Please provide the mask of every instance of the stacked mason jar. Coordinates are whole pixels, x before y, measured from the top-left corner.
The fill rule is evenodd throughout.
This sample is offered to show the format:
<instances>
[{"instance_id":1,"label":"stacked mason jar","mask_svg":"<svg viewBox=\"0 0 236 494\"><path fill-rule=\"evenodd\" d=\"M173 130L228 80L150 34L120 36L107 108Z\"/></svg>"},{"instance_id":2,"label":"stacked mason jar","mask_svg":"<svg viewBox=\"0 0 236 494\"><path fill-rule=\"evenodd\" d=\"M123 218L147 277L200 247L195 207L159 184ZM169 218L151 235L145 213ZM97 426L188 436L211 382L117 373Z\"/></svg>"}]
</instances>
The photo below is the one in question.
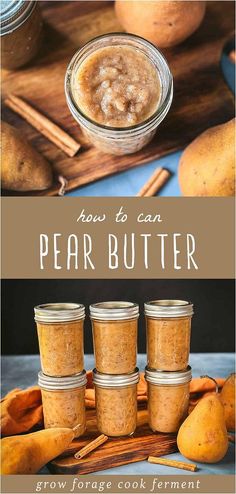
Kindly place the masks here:
<instances>
[{"instance_id":1,"label":"stacked mason jar","mask_svg":"<svg viewBox=\"0 0 236 494\"><path fill-rule=\"evenodd\" d=\"M90 315L92 322L95 363L96 367L93 372L93 381L95 388L96 414L97 416L97 427L100 432L110 437L132 435L136 429L137 421L137 386L139 379L139 371L136 366L137 354L137 326L139 314L139 305L129 302L104 302L90 305Z\"/></svg>"},{"instance_id":2,"label":"stacked mason jar","mask_svg":"<svg viewBox=\"0 0 236 494\"><path fill-rule=\"evenodd\" d=\"M54 303L52 304L45 304L35 307L35 319L37 326L42 371L38 373L38 382L42 392L42 398L45 428L56 427L68 427L72 428L76 427L76 437L80 436L84 433L86 428L85 405L86 371L84 370L83 327L85 315L85 309L82 304L66 303Z\"/></svg>"},{"instance_id":3,"label":"stacked mason jar","mask_svg":"<svg viewBox=\"0 0 236 494\"><path fill-rule=\"evenodd\" d=\"M146 320L147 344L147 366L145 370L145 376L148 387L148 405L149 425L152 430L166 433L177 432L181 424L187 416L189 399L189 386L191 379L191 368L188 364L190 348L191 324L191 320L193 313L193 306L190 302L179 300L155 300L144 304Z\"/></svg>"},{"instance_id":4,"label":"stacked mason jar","mask_svg":"<svg viewBox=\"0 0 236 494\"><path fill-rule=\"evenodd\" d=\"M111 437L133 435L137 424L137 386L139 379L139 371L136 366L137 356L137 337L139 306L135 302L101 302L90 305L90 316L92 323L95 363L96 367L93 372L93 380L95 392L97 427L100 432ZM42 304L34 308L37 327L42 371L39 372L38 381L42 394L45 428L54 427L76 427L76 437L81 436L86 430L85 407L86 372L84 368L83 329L86 308L81 304L67 303ZM149 425L152 430L167 433L176 432L187 415L189 399L189 386L191 379L191 369L188 363L190 347L191 323L193 312L193 306L190 302L179 300L156 300L144 304L146 320L147 338L147 364L145 373L148 389L148 403Z\"/></svg>"}]
</instances>

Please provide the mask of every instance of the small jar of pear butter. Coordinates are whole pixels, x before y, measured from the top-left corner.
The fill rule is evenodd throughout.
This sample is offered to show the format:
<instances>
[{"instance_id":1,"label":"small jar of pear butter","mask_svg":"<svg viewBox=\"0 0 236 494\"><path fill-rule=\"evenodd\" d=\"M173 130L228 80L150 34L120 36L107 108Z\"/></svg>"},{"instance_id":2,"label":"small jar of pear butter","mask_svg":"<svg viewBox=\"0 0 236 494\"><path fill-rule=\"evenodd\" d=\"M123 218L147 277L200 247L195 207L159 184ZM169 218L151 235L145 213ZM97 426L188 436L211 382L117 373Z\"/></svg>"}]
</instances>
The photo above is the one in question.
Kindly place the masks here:
<instances>
[{"instance_id":1,"label":"small jar of pear butter","mask_svg":"<svg viewBox=\"0 0 236 494\"><path fill-rule=\"evenodd\" d=\"M188 364L190 348L191 326L191 320L193 313L193 306L191 302L180 300L154 300L144 304L146 320L147 346L147 363L148 367L165 371L177 371L186 369Z\"/></svg>"},{"instance_id":2,"label":"small jar of pear butter","mask_svg":"<svg viewBox=\"0 0 236 494\"><path fill-rule=\"evenodd\" d=\"M137 345L137 327L139 312L139 306L135 303L119 301L114 301L110 302L103 302L90 305L90 316L92 321L94 349L96 368L98 372L109 374L127 374L134 371L136 367Z\"/></svg>"},{"instance_id":3,"label":"small jar of pear butter","mask_svg":"<svg viewBox=\"0 0 236 494\"><path fill-rule=\"evenodd\" d=\"M180 426L187 416L189 403L189 387L191 379L191 368L189 365L186 370L178 372L173 372L159 371L146 367L145 376L148 387L148 407L149 425L152 430L164 433L176 433Z\"/></svg>"},{"instance_id":4,"label":"small jar of pear butter","mask_svg":"<svg viewBox=\"0 0 236 494\"><path fill-rule=\"evenodd\" d=\"M1 19L1 43L2 67L8 69L16 69L28 63L37 53L41 45L42 33L42 20L39 6L40 2L36 1L12 0L2 0L0 9Z\"/></svg>"},{"instance_id":5,"label":"small jar of pear butter","mask_svg":"<svg viewBox=\"0 0 236 494\"><path fill-rule=\"evenodd\" d=\"M146 40L132 34L124 33L109 33L91 40L76 52L68 66L65 81L65 89L68 106L73 116L88 139L100 150L118 155L130 154L138 151L151 141L155 134L158 127L169 111L173 96L173 79L167 63L161 52L153 45Z\"/></svg>"},{"instance_id":6,"label":"small jar of pear butter","mask_svg":"<svg viewBox=\"0 0 236 494\"><path fill-rule=\"evenodd\" d=\"M68 303L53 303L36 306L34 309L38 335L42 372L48 376L57 377L69 376L82 372L84 367L83 334L83 326L85 314L85 309L82 304Z\"/></svg>"},{"instance_id":7,"label":"small jar of pear butter","mask_svg":"<svg viewBox=\"0 0 236 494\"><path fill-rule=\"evenodd\" d=\"M137 367L135 371L129 374L115 375L101 374L95 369L93 372L93 381L95 388L96 411L97 419L97 427L100 432L111 437L128 436L133 434L136 428L137 422L137 384L139 380L139 373Z\"/></svg>"},{"instance_id":8,"label":"small jar of pear butter","mask_svg":"<svg viewBox=\"0 0 236 494\"><path fill-rule=\"evenodd\" d=\"M85 405L85 390L87 381L86 376L86 372L84 369L83 372L73 376L60 378L50 377L45 375L40 371L38 375L38 383L41 389L44 420L44 425L46 429L49 428L61 427L76 428L76 438L84 434L86 428Z\"/></svg>"}]
</instances>

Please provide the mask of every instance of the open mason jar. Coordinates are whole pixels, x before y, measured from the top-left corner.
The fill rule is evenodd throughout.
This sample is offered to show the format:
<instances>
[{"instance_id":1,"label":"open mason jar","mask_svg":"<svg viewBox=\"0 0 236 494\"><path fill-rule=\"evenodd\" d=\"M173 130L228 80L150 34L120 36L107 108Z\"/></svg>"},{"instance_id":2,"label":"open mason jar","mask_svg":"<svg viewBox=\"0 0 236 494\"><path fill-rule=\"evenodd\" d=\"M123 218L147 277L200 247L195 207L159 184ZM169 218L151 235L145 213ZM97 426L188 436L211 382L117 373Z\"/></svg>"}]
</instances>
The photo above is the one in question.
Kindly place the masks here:
<instances>
[{"instance_id":1,"label":"open mason jar","mask_svg":"<svg viewBox=\"0 0 236 494\"><path fill-rule=\"evenodd\" d=\"M136 366L137 350L137 331L139 311L139 306L135 303L119 301L112 301L110 302L103 302L90 305L90 315L92 322L94 351L95 355L95 363L97 371L106 374L126 374L134 371Z\"/></svg>"},{"instance_id":2,"label":"open mason jar","mask_svg":"<svg viewBox=\"0 0 236 494\"><path fill-rule=\"evenodd\" d=\"M144 147L153 137L157 129L169 110L173 96L173 79L167 63L161 52L153 45L145 39L131 34L121 33L110 33L98 37L90 41L83 47L76 52L68 66L65 79L65 90L67 102L70 110L75 119L80 125L83 131L94 145L105 152L120 155L133 153ZM99 58L103 53L108 56L101 60L103 65L99 67ZM89 104L84 109L84 101L88 97ZM158 96L154 97L158 87ZM80 78L83 72L84 81ZM84 92L80 91L84 85ZM146 111L148 106L149 112Z\"/></svg>"},{"instance_id":3,"label":"open mason jar","mask_svg":"<svg viewBox=\"0 0 236 494\"><path fill-rule=\"evenodd\" d=\"M154 300L144 304L146 320L147 344L147 361L148 367L165 371L176 371L185 369L188 363L190 347L191 327L191 320L193 313L193 306L191 302L179 300Z\"/></svg>"},{"instance_id":4,"label":"open mason jar","mask_svg":"<svg viewBox=\"0 0 236 494\"><path fill-rule=\"evenodd\" d=\"M95 388L96 414L97 418L97 427L100 432L108 436L115 437L132 435L136 429L137 421L137 384L139 380L139 373L137 367L134 372L124 375L113 375L101 374L95 368L93 372L93 381Z\"/></svg>"},{"instance_id":5,"label":"open mason jar","mask_svg":"<svg viewBox=\"0 0 236 494\"><path fill-rule=\"evenodd\" d=\"M38 383L41 389L42 397L44 421L44 428L65 427L72 428L76 427L76 437L80 436L85 432L86 426L85 401L85 390L87 381L86 376L86 372L84 369L83 372L73 376L58 378L46 376L40 371L38 375Z\"/></svg>"},{"instance_id":6,"label":"open mason jar","mask_svg":"<svg viewBox=\"0 0 236 494\"><path fill-rule=\"evenodd\" d=\"M66 303L52 303L39 305L34 309L38 335L41 364L42 369L44 374L48 376L57 377L68 376L82 372L84 365L84 355L83 346L84 348L83 326L85 314L85 309L82 304Z\"/></svg>"},{"instance_id":7,"label":"open mason jar","mask_svg":"<svg viewBox=\"0 0 236 494\"><path fill-rule=\"evenodd\" d=\"M41 45L42 29L43 25L38 1L8 0L2 0L0 9L1 17L1 41L2 67L8 69L15 69L24 65L30 61L37 53Z\"/></svg>"},{"instance_id":8,"label":"open mason jar","mask_svg":"<svg viewBox=\"0 0 236 494\"><path fill-rule=\"evenodd\" d=\"M146 367L145 372L145 376L148 387L148 405L149 425L152 430L165 433L172 433L177 432L180 426L187 416L189 403L189 384L191 380L191 368L189 365L186 370L178 372L171 372L159 371Z\"/></svg>"}]
</instances>

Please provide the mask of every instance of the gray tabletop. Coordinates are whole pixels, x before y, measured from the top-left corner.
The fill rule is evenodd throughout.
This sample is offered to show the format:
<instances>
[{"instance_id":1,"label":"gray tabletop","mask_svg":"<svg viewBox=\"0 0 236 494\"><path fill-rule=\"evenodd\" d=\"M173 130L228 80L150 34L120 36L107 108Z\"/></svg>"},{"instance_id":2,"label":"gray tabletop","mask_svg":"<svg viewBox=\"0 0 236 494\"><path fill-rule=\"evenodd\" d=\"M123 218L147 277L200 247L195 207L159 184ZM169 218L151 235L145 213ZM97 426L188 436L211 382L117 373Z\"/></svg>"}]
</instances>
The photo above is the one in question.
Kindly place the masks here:
<instances>
[{"instance_id":1,"label":"gray tabletop","mask_svg":"<svg viewBox=\"0 0 236 494\"><path fill-rule=\"evenodd\" d=\"M32 356L2 356L2 396L12 389L17 387L24 388L31 386L37 383L37 374L40 368L40 363L39 356L36 355ZM199 353L190 355L190 364L192 368L193 377L204 374L208 374L214 377L225 377L234 371L234 354L230 353ZM179 470L173 468L151 464L144 461L106 470L101 473L106 474L158 475L179 474ZM207 474L234 474L234 445L230 444L227 454L223 460L217 464L199 464L199 471L195 473L185 471L184 473L192 475ZM92 355L85 355L85 366L87 370L94 367L94 359ZM140 370L144 370L146 363L146 355L140 354L138 357L138 365ZM178 453L165 456L173 459L184 460L182 456ZM46 466L41 473L49 473Z\"/></svg>"}]
</instances>

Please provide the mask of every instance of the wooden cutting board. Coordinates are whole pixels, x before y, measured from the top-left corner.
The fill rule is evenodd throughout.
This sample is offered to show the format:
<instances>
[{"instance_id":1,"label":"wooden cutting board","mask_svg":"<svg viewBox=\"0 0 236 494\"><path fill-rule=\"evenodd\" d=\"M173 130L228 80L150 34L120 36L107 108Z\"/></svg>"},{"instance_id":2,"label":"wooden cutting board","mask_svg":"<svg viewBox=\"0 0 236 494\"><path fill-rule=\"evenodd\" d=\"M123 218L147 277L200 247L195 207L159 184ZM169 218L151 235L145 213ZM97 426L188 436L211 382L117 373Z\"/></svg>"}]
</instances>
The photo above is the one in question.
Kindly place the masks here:
<instances>
[{"instance_id":1,"label":"wooden cutting board","mask_svg":"<svg viewBox=\"0 0 236 494\"><path fill-rule=\"evenodd\" d=\"M144 460L150 455L155 455L159 456L171 453L177 451L176 438L175 434L170 434L152 433L147 424L147 410L143 409L138 409L138 426L133 437L119 438L110 439L96 450L80 460L76 460L73 455L90 441L97 437L99 433L96 428L96 421L95 410L87 410L87 435L81 440L75 440L62 456L59 457L48 465L50 472L57 474L86 474Z\"/></svg>"},{"instance_id":2,"label":"wooden cutting board","mask_svg":"<svg viewBox=\"0 0 236 494\"><path fill-rule=\"evenodd\" d=\"M42 1L41 5L45 24L45 33L44 44L38 57L29 67L13 72L3 71L3 82L2 87L3 99L9 93L18 94L57 123L70 134L82 142L83 147L76 157L69 158L12 111L3 107L3 119L17 126L40 152L50 160L56 174L61 174L68 179L67 191L112 174L137 166L181 148L206 128L232 118L234 114L233 97L222 76L219 63L222 50L225 44L232 36L234 25L234 2L218 1L208 1L206 17L196 33L178 47L164 51L174 76L174 101L170 112L160 127L153 141L141 151L132 155L118 157L102 153L84 139L78 126L68 110L64 94L64 78L67 65L75 51L93 37L107 32L122 31L115 17L113 1L82 1L52 2ZM32 195L56 195L59 189L56 183L50 190Z\"/></svg>"}]
</instances>

